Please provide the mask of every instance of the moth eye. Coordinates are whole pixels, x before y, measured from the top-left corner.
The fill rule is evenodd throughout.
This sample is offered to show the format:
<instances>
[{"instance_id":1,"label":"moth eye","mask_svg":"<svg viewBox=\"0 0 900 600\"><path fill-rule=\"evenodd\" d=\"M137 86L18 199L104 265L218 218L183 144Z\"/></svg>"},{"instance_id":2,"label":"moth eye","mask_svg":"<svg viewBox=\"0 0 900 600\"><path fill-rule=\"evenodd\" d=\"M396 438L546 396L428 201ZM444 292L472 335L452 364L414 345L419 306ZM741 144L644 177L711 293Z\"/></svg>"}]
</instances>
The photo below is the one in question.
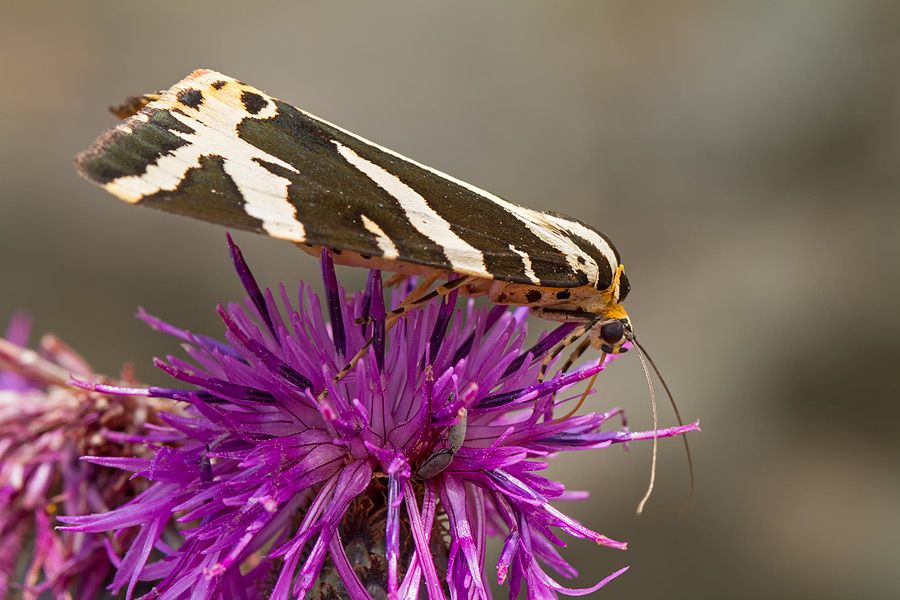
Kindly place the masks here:
<instances>
[{"instance_id":1,"label":"moth eye","mask_svg":"<svg viewBox=\"0 0 900 600\"><path fill-rule=\"evenodd\" d=\"M611 321L603 325L600 330L600 336L603 341L611 345L621 340L625 334L625 328L621 321L615 320L617 321Z\"/></svg>"}]
</instances>

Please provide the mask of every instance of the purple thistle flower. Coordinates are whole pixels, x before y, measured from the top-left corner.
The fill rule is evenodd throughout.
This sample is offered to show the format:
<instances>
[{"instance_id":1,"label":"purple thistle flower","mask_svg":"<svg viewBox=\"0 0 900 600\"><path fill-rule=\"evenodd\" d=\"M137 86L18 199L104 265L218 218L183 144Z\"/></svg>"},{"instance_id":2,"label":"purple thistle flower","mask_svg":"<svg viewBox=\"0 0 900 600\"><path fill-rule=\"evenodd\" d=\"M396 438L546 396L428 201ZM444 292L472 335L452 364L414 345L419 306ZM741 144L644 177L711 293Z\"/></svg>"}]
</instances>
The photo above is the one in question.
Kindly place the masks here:
<instances>
[{"instance_id":1,"label":"purple thistle flower","mask_svg":"<svg viewBox=\"0 0 900 600\"><path fill-rule=\"evenodd\" d=\"M139 439L136 446L128 435L154 419L161 407L175 409L172 401L92 392L67 386L71 373L90 378L97 377L85 361L56 337L45 335L37 352L26 348L32 320L21 313L12 318L5 339L0 337L0 598L12 596L28 599L45 598L95 600L114 570L108 559L108 550L126 548L131 539L127 532L117 539L100 533L83 534L53 529L58 515L78 515L93 511L106 511L125 502L147 487L147 481L129 479L120 471L102 467L80 460L83 455L125 456L150 455Z\"/></svg>"},{"instance_id":2,"label":"purple thistle flower","mask_svg":"<svg viewBox=\"0 0 900 600\"><path fill-rule=\"evenodd\" d=\"M249 296L243 304L217 308L226 328L225 343L175 328L141 311L138 316L152 326L183 340L193 364L171 356L156 365L191 388L124 389L105 385L80 384L100 392L138 394L187 402L186 415L164 415L168 427L152 429L144 439L156 454L151 458L88 457L89 462L126 469L151 481L148 490L112 512L63 519L74 532L137 531L110 587L116 593L125 586L130 599L139 581L157 581L147 598L430 598L490 598L484 543L489 535L506 536L495 575L514 599L525 582L528 599L585 594L599 588L626 569L620 569L588 589L565 589L545 571L545 566L568 578L577 574L556 549L565 544L551 528L621 550L626 546L589 529L550 505L550 500L567 499L563 485L540 476L552 454L564 450L595 449L654 436L653 432L599 431L620 409L553 422L553 407L571 399L553 399L558 392L606 368L594 361L575 372L538 384L539 358L573 328L564 324L527 352L523 349L527 309L457 307L456 292L413 311L387 331L380 274L372 272L365 291L347 299L337 284L329 250L322 253L328 320L324 320L319 298L301 282L297 307L284 288L261 291L229 236L232 257ZM362 349L362 358L345 378L335 384L333 377ZM698 430L697 423L656 432L661 437ZM178 539L163 539L162 533L175 522L181 529ZM408 286L402 284L392 298L397 306Z\"/></svg>"}]
</instances>

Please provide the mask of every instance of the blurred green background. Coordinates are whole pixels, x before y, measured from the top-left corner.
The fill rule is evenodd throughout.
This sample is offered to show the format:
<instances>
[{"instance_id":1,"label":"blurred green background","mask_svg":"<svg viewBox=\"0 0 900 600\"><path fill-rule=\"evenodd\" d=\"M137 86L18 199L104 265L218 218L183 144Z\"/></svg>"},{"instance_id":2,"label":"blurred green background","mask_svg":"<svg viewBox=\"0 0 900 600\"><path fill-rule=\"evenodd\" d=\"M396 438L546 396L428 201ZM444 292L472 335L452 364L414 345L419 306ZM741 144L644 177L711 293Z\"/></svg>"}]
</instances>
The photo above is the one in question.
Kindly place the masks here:
<instances>
[{"instance_id":1,"label":"blurred green background","mask_svg":"<svg viewBox=\"0 0 900 600\"><path fill-rule=\"evenodd\" d=\"M633 569L600 593L607 598L900 598L900 490L897 365L900 208L900 4L888 1L745 1L741 2L460 0L449 2L4 1L0 15L0 320L21 306L34 312L38 332L56 331L102 372L116 373L124 361L134 361L142 379L161 383L150 357L180 351L175 343L132 319L137 306L196 331L219 334L214 305L240 297L220 228L126 205L77 177L71 159L114 121L105 110L128 95L166 88L197 67L216 68L404 154L532 208L561 211L596 225L614 239L626 262L634 290L626 303L641 337L667 377L686 419L701 418L704 433L692 436L697 479L696 498L686 519L677 516L688 486L680 443L663 442L657 493L640 519L633 514L649 475L649 444L559 457L554 472L571 489L591 489L592 500L563 507L589 526L631 546L625 554L574 541L567 553L587 585L626 563ZM245 234L236 236L261 283L319 277L317 261L283 243ZM637 357L628 356L603 376L595 407L626 406L633 428L649 428L648 395ZM364 274L350 271L341 279L349 288L361 286Z\"/></svg>"}]
</instances>

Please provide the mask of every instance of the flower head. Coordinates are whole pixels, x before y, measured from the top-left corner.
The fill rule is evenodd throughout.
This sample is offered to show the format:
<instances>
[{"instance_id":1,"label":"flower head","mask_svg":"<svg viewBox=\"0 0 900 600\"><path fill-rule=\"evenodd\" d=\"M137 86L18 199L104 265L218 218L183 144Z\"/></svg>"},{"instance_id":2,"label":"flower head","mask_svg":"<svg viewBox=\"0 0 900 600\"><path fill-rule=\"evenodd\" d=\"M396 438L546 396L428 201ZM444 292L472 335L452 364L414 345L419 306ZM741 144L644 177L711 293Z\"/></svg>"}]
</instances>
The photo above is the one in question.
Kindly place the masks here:
<instances>
[{"instance_id":1,"label":"flower head","mask_svg":"<svg viewBox=\"0 0 900 600\"><path fill-rule=\"evenodd\" d=\"M83 455L128 456L149 454L141 443L134 445L130 434L153 420L161 405L173 408L171 401L85 391L67 385L70 373L92 378L96 376L86 362L53 335L44 336L37 351L26 348L32 321L22 313L12 318L5 338L0 338L0 599L17 592L22 598L95 599L113 570L106 552L127 547L130 540L128 533L114 540L112 536L98 533L84 534L53 529L55 516L108 510L129 500L146 487L146 481L128 479L122 472L79 460Z\"/></svg>"},{"instance_id":2,"label":"flower head","mask_svg":"<svg viewBox=\"0 0 900 600\"><path fill-rule=\"evenodd\" d=\"M189 387L118 390L110 386L82 384L92 389L172 399L188 403L187 415L165 415L168 427L151 430L144 439L155 451L153 458L89 458L91 462L130 470L152 482L146 492L112 512L65 519L71 530L89 532L138 529L110 587L115 591L126 586L129 597L139 580L157 581L152 598L249 598L340 597L345 598L490 597L484 542L492 534L506 537L494 572L516 598L524 581L529 598L554 597L557 592L583 594L602 586L623 568L587 590L566 590L544 571L546 565L563 576L576 575L556 549L564 544L552 528L614 548L626 546L596 533L550 505L551 500L567 499L563 485L539 475L553 454L653 437L653 432L599 431L619 410L553 421L554 395L604 369L607 364L591 363L575 372L538 383L539 358L573 328L565 324L528 351L523 350L527 309L458 307L455 292L426 304L388 328L379 272L371 272L365 292L347 298L337 284L329 250L322 253L328 319L323 318L319 297L301 282L297 304L285 288L260 290L230 237L231 254L249 296L243 303L217 309L226 327L225 342L179 330L141 311L140 319L185 341L191 362L170 356L156 365ZM178 540L162 539L161 533L176 520L182 527ZM693 426L658 431L659 436L675 435L697 428ZM409 291L402 283L392 298L396 306ZM354 364L345 378L334 380L348 363Z\"/></svg>"}]
</instances>

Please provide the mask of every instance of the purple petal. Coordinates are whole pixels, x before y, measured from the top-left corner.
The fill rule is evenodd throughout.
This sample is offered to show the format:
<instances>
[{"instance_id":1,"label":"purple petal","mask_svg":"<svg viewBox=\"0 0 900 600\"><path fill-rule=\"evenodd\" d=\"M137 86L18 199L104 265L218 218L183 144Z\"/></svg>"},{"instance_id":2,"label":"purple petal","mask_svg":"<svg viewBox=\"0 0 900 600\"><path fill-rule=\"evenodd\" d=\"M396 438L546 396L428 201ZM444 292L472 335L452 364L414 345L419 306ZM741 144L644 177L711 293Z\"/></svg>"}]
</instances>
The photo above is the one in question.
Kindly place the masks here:
<instances>
[{"instance_id":1,"label":"purple petal","mask_svg":"<svg viewBox=\"0 0 900 600\"><path fill-rule=\"evenodd\" d=\"M239 248L233 241L229 233L226 233L226 236L230 254L236 271L252 301L270 331L274 336L275 330L268 312L266 308L265 300L256 281L251 272Z\"/></svg>"},{"instance_id":2,"label":"purple petal","mask_svg":"<svg viewBox=\"0 0 900 600\"><path fill-rule=\"evenodd\" d=\"M418 567L424 575L429 598L434 599L444 599L445 595L439 581L430 546L430 538L435 514L437 498L435 486L430 482L426 482L423 500L423 509L420 513L416 500L415 493L410 481L404 483L404 497L406 509L410 519L410 525L416 549L413 560L416 564L410 567ZM417 577L415 581L410 580L410 585L406 586L407 580L401 588L401 595L407 596L411 594L416 595L419 587ZM404 595L403 586L407 587ZM411 578L407 573L407 579Z\"/></svg>"},{"instance_id":3,"label":"purple petal","mask_svg":"<svg viewBox=\"0 0 900 600\"><path fill-rule=\"evenodd\" d=\"M190 331L177 328L146 312L143 307L139 307L136 318L143 321L153 329L174 337L199 346L208 350L215 350L223 354L230 355L238 358L239 354L229 345L204 335L191 333Z\"/></svg>"},{"instance_id":4,"label":"purple petal","mask_svg":"<svg viewBox=\"0 0 900 600\"><path fill-rule=\"evenodd\" d=\"M462 552L465 568L459 566L454 580L455 586L464 585L468 588L472 588L483 597L486 596L483 578L483 570L479 560L479 551L476 545L472 523L470 517L467 495L464 482L451 474L443 477L444 485L442 496L442 503L447 513L454 539L451 548L451 564L454 558L454 548ZM448 575L448 583L451 583L452 566Z\"/></svg>"},{"instance_id":5,"label":"purple petal","mask_svg":"<svg viewBox=\"0 0 900 600\"><path fill-rule=\"evenodd\" d=\"M346 356L346 333L343 316L341 291L338 285L330 248L322 247L321 264L325 290L332 327L332 333L334 346L339 356Z\"/></svg>"}]
</instances>

